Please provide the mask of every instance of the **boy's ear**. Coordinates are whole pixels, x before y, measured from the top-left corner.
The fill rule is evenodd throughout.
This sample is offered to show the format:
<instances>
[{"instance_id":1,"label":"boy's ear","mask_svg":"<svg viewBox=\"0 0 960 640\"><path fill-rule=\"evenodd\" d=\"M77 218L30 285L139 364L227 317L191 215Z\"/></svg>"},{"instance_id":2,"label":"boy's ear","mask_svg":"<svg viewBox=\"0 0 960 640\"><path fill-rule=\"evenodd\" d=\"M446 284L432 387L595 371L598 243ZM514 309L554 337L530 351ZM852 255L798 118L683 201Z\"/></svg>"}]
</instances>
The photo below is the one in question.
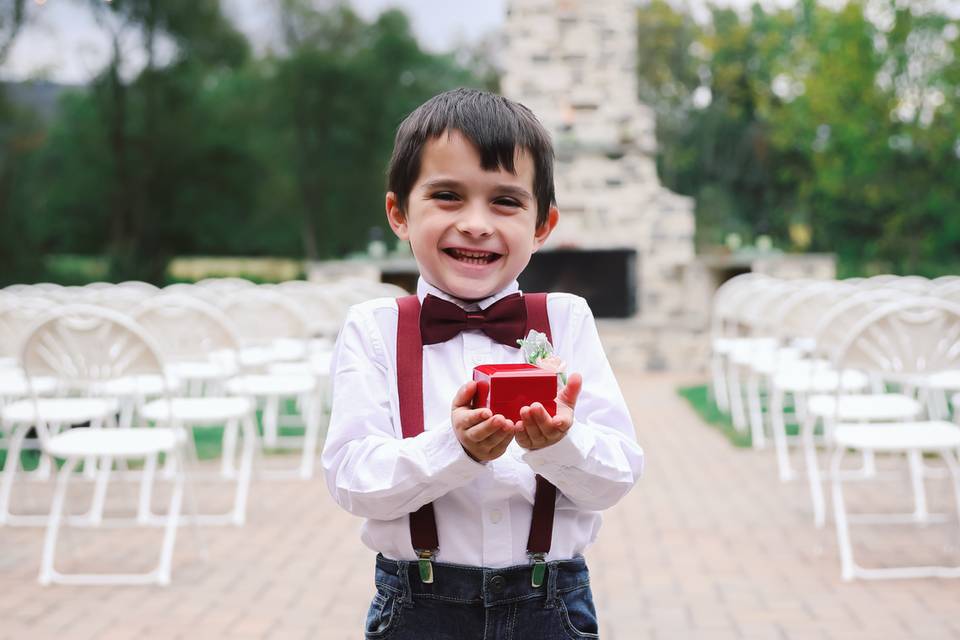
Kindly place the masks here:
<instances>
[{"instance_id":1,"label":"boy's ear","mask_svg":"<svg viewBox=\"0 0 960 640\"><path fill-rule=\"evenodd\" d=\"M398 205L398 200L396 194L391 191L386 194L385 204L386 214L389 223L396 236L401 240L409 240L409 235L407 221L405 216Z\"/></svg>"},{"instance_id":2,"label":"boy's ear","mask_svg":"<svg viewBox=\"0 0 960 640\"><path fill-rule=\"evenodd\" d=\"M546 241L557 224L559 219L559 211L557 205L551 205L548 213L547 220L535 231L533 252L536 252Z\"/></svg>"}]
</instances>

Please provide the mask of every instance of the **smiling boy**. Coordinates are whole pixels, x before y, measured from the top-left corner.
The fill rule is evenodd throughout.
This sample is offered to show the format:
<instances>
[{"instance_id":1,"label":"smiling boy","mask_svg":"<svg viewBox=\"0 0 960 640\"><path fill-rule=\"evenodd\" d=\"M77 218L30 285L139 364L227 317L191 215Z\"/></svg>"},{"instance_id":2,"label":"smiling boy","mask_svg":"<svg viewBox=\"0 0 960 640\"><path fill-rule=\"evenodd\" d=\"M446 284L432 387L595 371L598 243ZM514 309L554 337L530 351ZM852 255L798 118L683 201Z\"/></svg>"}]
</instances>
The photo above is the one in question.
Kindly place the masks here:
<instances>
[{"instance_id":1,"label":"smiling boy","mask_svg":"<svg viewBox=\"0 0 960 640\"><path fill-rule=\"evenodd\" d=\"M416 297L372 300L351 308L338 340L333 367L333 408L322 460L329 489L340 506L364 519L361 540L376 553L376 593L366 618L366 638L524 638L597 637L598 627L583 550L596 539L602 509L612 506L636 483L644 463L623 398L600 344L592 314L583 299L569 294L522 295L515 280L560 220L553 187L553 150L547 132L528 109L503 97L477 90L459 89L436 96L411 113L399 127L389 170L386 216L397 237L409 241L421 274ZM469 382L474 365L523 362L516 340L540 325L551 335L557 355L576 371L557 395L557 413L551 417L540 403L521 409L519 422L471 406L476 384Z\"/></svg>"}]
</instances>

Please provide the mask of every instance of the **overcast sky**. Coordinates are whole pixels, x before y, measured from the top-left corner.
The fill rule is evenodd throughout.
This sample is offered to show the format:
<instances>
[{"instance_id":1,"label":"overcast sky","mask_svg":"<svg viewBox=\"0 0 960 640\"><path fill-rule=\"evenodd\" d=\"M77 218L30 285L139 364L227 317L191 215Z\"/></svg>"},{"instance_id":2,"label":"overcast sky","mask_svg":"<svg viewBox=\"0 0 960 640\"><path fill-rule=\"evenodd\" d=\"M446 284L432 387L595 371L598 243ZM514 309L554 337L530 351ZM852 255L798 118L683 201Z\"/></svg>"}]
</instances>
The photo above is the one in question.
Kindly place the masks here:
<instances>
[{"instance_id":1,"label":"overcast sky","mask_svg":"<svg viewBox=\"0 0 960 640\"><path fill-rule=\"evenodd\" d=\"M30 0L28 11L29 25L21 31L4 65L0 66L0 75L8 80L40 76L61 82L82 83L89 79L101 69L107 60L109 52L102 32L94 20L88 4L74 0L46 0L42 5ZM400 6L411 16L418 37L425 47L438 51L448 50L459 42L475 40L502 25L507 0L351 0L351 4L360 15L370 20L387 7ZM262 8L272 0L223 0L224 7L256 45L263 45L271 33L270 12Z\"/></svg>"},{"instance_id":2,"label":"overcast sky","mask_svg":"<svg viewBox=\"0 0 960 640\"><path fill-rule=\"evenodd\" d=\"M28 0L29 25L21 32L5 64L0 67L0 78L19 79L39 76L62 82L79 83L85 82L102 69L108 58L108 43L94 21L88 0ZM458 43L475 40L496 29L504 22L507 0L351 0L351 4L363 17L371 19L388 6L400 6L411 16L416 33L424 46L435 51L446 51ZM255 45L261 48L268 42L272 28L269 7L277 0L222 0L225 8ZM913 0L938 3L955 10L960 9L960 0ZM747 7L752 0L713 0L716 4ZM764 4L784 6L794 4L796 0L761 0ZM690 5L701 9L708 0L681 0ZM130 57L136 58L137 43L129 43ZM819 0L825 4L840 4L844 0ZM319 6L330 0L313 0Z\"/></svg>"}]
</instances>

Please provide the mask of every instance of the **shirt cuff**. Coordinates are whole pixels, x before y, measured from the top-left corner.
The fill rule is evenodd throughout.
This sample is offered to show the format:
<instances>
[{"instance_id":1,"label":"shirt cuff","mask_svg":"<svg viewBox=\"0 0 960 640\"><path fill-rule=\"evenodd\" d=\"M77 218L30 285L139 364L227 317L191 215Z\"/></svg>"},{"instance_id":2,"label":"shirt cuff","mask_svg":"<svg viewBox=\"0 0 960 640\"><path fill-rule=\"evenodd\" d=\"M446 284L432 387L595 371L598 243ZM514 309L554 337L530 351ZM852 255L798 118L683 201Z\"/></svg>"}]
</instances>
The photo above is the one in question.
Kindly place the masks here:
<instances>
[{"instance_id":1,"label":"shirt cuff","mask_svg":"<svg viewBox=\"0 0 960 640\"><path fill-rule=\"evenodd\" d=\"M441 475L449 477L457 477L467 481L481 474L485 470L485 465L472 459L464 449L454 433L452 425L448 423L445 427L426 431L423 435L426 440L423 452L425 457L429 464L440 471Z\"/></svg>"},{"instance_id":2,"label":"shirt cuff","mask_svg":"<svg viewBox=\"0 0 960 640\"><path fill-rule=\"evenodd\" d=\"M593 440L586 425L575 422L568 431L565 437L559 441L541 449L526 452L522 455L522 459L535 470L563 467L580 467L587 460L589 453L593 446Z\"/></svg>"}]
</instances>

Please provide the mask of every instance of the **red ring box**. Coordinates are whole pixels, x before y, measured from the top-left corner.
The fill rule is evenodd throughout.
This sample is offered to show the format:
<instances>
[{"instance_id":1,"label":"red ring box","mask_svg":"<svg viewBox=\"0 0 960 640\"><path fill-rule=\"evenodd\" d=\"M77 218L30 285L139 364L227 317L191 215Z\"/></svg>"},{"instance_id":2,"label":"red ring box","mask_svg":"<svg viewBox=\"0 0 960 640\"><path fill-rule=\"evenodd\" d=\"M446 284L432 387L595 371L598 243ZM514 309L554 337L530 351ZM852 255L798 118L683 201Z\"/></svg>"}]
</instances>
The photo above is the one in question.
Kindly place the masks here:
<instances>
[{"instance_id":1,"label":"red ring box","mask_svg":"<svg viewBox=\"0 0 960 640\"><path fill-rule=\"evenodd\" d=\"M556 398L558 390L557 374L529 364L488 364L476 366L473 371L473 380L478 383L474 399L474 408L488 407L494 415L499 414L515 422L520 421L520 409L536 402L541 403L551 416L556 415Z\"/></svg>"}]
</instances>

